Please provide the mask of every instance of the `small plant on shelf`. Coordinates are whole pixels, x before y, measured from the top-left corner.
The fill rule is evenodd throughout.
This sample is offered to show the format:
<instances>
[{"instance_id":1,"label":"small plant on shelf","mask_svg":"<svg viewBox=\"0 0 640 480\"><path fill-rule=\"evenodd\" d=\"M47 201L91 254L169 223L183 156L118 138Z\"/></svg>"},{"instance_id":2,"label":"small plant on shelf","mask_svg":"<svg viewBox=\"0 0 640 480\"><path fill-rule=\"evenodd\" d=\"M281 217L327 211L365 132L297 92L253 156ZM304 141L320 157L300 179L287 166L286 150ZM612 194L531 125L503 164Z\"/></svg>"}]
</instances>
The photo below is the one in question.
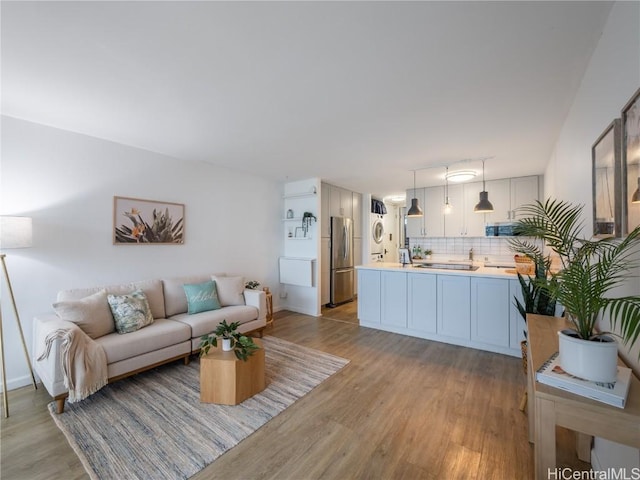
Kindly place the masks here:
<instances>
[{"instance_id":1,"label":"small plant on shelf","mask_svg":"<svg viewBox=\"0 0 640 480\"><path fill-rule=\"evenodd\" d=\"M304 212L302 220L302 227L305 238L311 225L312 221L317 221L317 218L310 212Z\"/></svg>"},{"instance_id":2,"label":"small plant on shelf","mask_svg":"<svg viewBox=\"0 0 640 480\"><path fill-rule=\"evenodd\" d=\"M261 347L255 344L251 338L237 331L239 324L237 321L227 325L226 319L220 323L212 333L202 336L200 344L200 357L205 356L211 348L218 346L218 338L223 338L223 343L227 340L231 348L234 352L236 357L240 360L247 361L252 354Z\"/></svg>"}]
</instances>

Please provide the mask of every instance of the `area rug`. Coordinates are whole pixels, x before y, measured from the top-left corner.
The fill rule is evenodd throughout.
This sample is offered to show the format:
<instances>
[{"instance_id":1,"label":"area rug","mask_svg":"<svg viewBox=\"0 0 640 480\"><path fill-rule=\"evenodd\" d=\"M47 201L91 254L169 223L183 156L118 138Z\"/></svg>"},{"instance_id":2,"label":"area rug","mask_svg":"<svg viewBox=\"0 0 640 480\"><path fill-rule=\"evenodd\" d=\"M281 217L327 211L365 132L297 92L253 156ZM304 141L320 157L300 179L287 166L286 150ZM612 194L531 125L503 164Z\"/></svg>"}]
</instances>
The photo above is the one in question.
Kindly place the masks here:
<instances>
[{"instance_id":1,"label":"area rug","mask_svg":"<svg viewBox=\"0 0 640 480\"><path fill-rule=\"evenodd\" d=\"M82 402L72 404L66 403L64 414L55 414L55 403L49 404L49 410L57 426L61 429L92 479L185 479L191 477L346 365L348 360L270 336L263 338L267 388L259 394L235 406L199 403L199 361L193 361L186 366L180 362L158 368L108 385Z\"/></svg>"}]
</instances>

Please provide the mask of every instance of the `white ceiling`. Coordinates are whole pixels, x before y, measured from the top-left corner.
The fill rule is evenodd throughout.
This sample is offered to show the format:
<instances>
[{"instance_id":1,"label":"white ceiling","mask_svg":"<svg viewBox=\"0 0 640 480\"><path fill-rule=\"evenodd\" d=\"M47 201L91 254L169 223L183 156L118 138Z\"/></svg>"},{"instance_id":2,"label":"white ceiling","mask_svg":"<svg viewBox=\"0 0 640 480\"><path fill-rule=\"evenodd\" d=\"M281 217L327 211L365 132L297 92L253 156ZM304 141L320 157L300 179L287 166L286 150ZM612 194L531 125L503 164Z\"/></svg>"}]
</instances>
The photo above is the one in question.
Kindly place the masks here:
<instances>
[{"instance_id":1,"label":"white ceiling","mask_svg":"<svg viewBox=\"0 0 640 480\"><path fill-rule=\"evenodd\" d=\"M543 173L559 130L611 9L609 2L18 2L1 1L2 114L12 116L170 155L184 160L203 161L251 172L280 181L317 177L343 187L380 196L400 192L413 184L412 170L471 158L494 157L486 163L487 179ZM445 167L417 171L418 186L441 182ZM461 165L479 169L479 161Z\"/></svg>"}]
</instances>

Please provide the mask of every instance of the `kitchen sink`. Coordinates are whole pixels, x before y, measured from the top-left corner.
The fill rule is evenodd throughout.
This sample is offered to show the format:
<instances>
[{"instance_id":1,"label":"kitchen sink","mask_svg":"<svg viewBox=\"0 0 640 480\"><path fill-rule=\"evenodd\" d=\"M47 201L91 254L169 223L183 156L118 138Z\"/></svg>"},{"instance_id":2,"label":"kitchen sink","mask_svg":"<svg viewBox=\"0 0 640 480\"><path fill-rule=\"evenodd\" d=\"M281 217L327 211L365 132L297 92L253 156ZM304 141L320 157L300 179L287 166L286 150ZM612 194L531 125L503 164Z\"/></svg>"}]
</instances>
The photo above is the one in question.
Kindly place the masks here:
<instances>
[{"instance_id":1,"label":"kitchen sink","mask_svg":"<svg viewBox=\"0 0 640 480\"><path fill-rule=\"evenodd\" d=\"M470 264L446 263L422 263L420 264L416 264L413 266L417 268L438 269L454 270L465 271L473 271L478 270L479 266L474 266Z\"/></svg>"}]
</instances>

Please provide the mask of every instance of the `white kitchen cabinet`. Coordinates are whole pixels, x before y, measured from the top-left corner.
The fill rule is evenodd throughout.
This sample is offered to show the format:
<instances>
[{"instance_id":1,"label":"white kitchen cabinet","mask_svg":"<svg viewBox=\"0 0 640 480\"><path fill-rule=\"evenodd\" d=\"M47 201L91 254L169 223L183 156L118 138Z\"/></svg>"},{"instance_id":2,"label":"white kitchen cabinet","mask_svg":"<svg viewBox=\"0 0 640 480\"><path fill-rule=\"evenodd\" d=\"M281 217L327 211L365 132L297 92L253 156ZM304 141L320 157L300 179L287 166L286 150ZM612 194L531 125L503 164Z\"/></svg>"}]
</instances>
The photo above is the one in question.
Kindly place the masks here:
<instances>
[{"instance_id":1,"label":"white kitchen cabinet","mask_svg":"<svg viewBox=\"0 0 640 480\"><path fill-rule=\"evenodd\" d=\"M330 303L330 238L323 237L321 240L321 253L320 251L321 259L321 306Z\"/></svg>"},{"instance_id":2,"label":"white kitchen cabinet","mask_svg":"<svg viewBox=\"0 0 640 480\"><path fill-rule=\"evenodd\" d=\"M489 200L494 206L494 212L486 214L486 221L489 223L506 222L515 221L517 216L516 210L523 205L532 203L539 198L539 176L528 176L506 179L487 181L486 186L489 193Z\"/></svg>"},{"instance_id":3,"label":"white kitchen cabinet","mask_svg":"<svg viewBox=\"0 0 640 480\"><path fill-rule=\"evenodd\" d=\"M444 216L445 237L456 237L464 234L464 207L463 203L464 197L462 184L456 184L454 185L449 185L449 201L452 207L451 212Z\"/></svg>"},{"instance_id":4,"label":"white kitchen cabinet","mask_svg":"<svg viewBox=\"0 0 640 480\"><path fill-rule=\"evenodd\" d=\"M471 340L503 347L509 347L510 343L509 327L510 323L510 310L509 306L510 290L509 280L492 278L475 278L471 279Z\"/></svg>"},{"instance_id":5,"label":"white kitchen cabinet","mask_svg":"<svg viewBox=\"0 0 640 480\"><path fill-rule=\"evenodd\" d=\"M391 326L407 328L407 273L401 272L386 272L381 272L381 314L380 323Z\"/></svg>"},{"instance_id":6,"label":"white kitchen cabinet","mask_svg":"<svg viewBox=\"0 0 640 480\"><path fill-rule=\"evenodd\" d=\"M474 208L479 200L479 194L482 190L482 182L475 182L466 184L449 185L449 199L452 206L452 210L450 214L444 216L444 220L445 236L452 237L462 236L475 237L485 236L485 215L481 213L475 213Z\"/></svg>"},{"instance_id":7,"label":"white kitchen cabinet","mask_svg":"<svg viewBox=\"0 0 640 480\"><path fill-rule=\"evenodd\" d=\"M540 176L528 176L526 177L511 178L511 220L517 220L521 215L517 213L517 209L526 204L532 203L536 200L540 200L539 195Z\"/></svg>"},{"instance_id":8,"label":"white kitchen cabinet","mask_svg":"<svg viewBox=\"0 0 640 480\"><path fill-rule=\"evenodd\" d=\"M465 225L464 236L475 237L485 236L485 213L477 213L473 210L479 201L479 195L483 188L482 182L474 182L472 183L464 184L464 207Z\"/></svg>"},{"instance_id":9,"label":"white kitchen cabinet","mask_svg":"<svg viewBox=\"0 0 640 480\"><path fill-rule=\"evenodd\" d=\"M362 225L362 194L356 192L352 192L352 210L353 228L353 232L354 238L361 238L363 230Z\"/></svg>"},{"instance_id":10,"label":"white kitchen cabinet","mask_svg":"<svg viewBox=\"0 0 640 480\"><path fill-rule=\"evenodd\" d=\"M444 237L444 216L443 212L444 200L444 186L428 187L424 189L424 202L420 205L424 213L423 219L424 223L425 236L430 237Z\"/></svg>"},{"instance_id":11,"label":"white kitchen cabinet","mask_svg":"<svg viewBox=\"0 0 640 480\"><path fill-rule=\"evenodd\" d=\"M380 324L381 316L381 272L377 270L358 270L358 319L364 323Z\"/></svg>"},{"instance_id":12,"label":"white kitchen cabinet","mask_svg":"<svg viewBox=\"0 0 640 480\"><path fill-rule=\"evenodd\" d=\"M437 276L429 274L417 274L407 273L408 293L408 326L410 329L427 333L437 333Z\"/></svg>"},{"instance_id":13,"label":"white kitchen cabinet","mask_svg":"<svg viewBox=\"0 0 640 480\"><path fill-rule=\"evenodd\" d=\"M320 214L321 222L321 237L330 237L331 223L331 205L330 201L331 191L331 186L325 183L321 183L321 216Z\"/></svg>"},{"instance_id":14,"label":"white kitchen cabinet","mask_svg":"<svg viewBox=\"0 0 640 480\"><path fill-rule=\"evenodd\" d=\"M487 223L506 222L510 221L511 217L511 202L510 179L502 179L498 180L486 181L486 188L489 195L489 200L494 207L494 212L485 214Z\"/></svg>"},{"instance_id":15,"label":"white kitchen cabinet","mask_svg":"<svg viewBox=\"0 0 640 480\"><path fill-rule=\"evenodd\" d=\"M470 340L470 278L466 276L442 275L437 275L437 324L438 334L465 340Z\"/></svg>"},{"instance_id":16,"label":"white kitchen cabinet","mask_svg":"<svg viewBox=\"0 0 640 480\"><path fill-rule=\"evenodd\" d=\"M420 217L407 217L406 230L406 237L421 237L425 236L425 231L424 216ZM424 198L425 188L419 188L417 189L408 189L406 195L406 210L408 211L411 205L411 201L414 197L418 199L418 204L424 213L424 207L425 203Z\"/></svg>"},{"instance_id":17,"label":"white kitchen cabinet","mask_svg":"<svg viewBox=\"0 0 640 480\"><path fill-rule=\"evenodd\" d=\"M527 328L525 319L522 316L516 306L515 299L516 298L523 304L523 297L521 285L518 280L509 280L510 294L510 304L509 302L510 310L510 347L513 349L520 349L520 342L525 339L525 332Z\"/></svg>"}]
</instances>

